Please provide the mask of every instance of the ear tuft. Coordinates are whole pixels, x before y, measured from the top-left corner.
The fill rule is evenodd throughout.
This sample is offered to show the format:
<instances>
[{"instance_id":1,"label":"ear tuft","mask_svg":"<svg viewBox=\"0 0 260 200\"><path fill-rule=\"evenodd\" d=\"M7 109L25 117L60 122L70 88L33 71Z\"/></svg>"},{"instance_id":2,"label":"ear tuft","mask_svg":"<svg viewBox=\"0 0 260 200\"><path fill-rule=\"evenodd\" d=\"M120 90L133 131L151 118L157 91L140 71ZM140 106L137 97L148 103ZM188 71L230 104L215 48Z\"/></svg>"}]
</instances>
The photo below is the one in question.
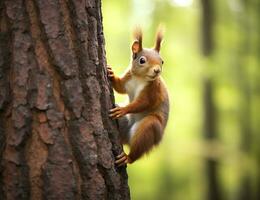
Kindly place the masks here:
<instances>
[{"instance_id":1,"label":"ear tuft","mask_svg":"<svg viewBox=\"0 0 260 200\"><path fill-rule=\"evenodd\" d=\"M141 51L142 51L142 31L140 27L138 26L136 26L133 33L134 39L135 40L132 46L132 49L133 53L137 53ZM136 51L137 52L134 52L134 48Z\"/></svg>"},{"instance_id":2,"label":"ear tuft","mask_svg":"<svg viewBox=\"0 0 260 200\"><path fill-rule=\"evenodd\" d=\"M155 45L154 49L158 52L160 52L161 44L161 43L163 39L164 31L164 27L163 29L162 25L160 25L157 30L155 41Z\"/></svg>"}]
</instances>

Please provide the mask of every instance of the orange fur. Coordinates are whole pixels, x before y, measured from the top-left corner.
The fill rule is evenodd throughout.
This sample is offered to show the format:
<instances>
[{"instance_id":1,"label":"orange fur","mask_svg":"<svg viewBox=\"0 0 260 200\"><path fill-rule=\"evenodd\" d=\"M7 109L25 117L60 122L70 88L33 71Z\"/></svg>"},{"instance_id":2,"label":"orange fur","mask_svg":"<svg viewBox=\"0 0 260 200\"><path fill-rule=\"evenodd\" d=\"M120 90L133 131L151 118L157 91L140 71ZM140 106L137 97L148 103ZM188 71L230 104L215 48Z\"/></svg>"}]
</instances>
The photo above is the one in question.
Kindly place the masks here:
<instances>
[{"instance_id":1,"label":"orange fur","mask_svg":"<svg viewBox=\"0 0 260 200\"><path fill-rule=\"evenodd\" d=\"M131 77L130 73L129 72L127 73L121 78L120 78L116 76L113 77L112 83L113 87L118 93L125 94L126 92L125 88L124 86L126 81L130 79Z\"/></svg>"},{"instance_id":2,"label":"orange fur","mask_svg":"<svg viewBox=\"0 0 260 200\"><path fill-rule=\"evenodd\" d=\"M131 140L130 143L130 152L128 156L129 158L129 163L133 162L139 158L145 153L148 153L153 147L159 143L162 137L163 132L163 128L162 125L156 116L152 115L148 115L142 119L137 129L135 134Z\"/></svg>"},{"instance_id":3,"label":"orange fur","mask_svg":"<svg viewBox=\"0 0 260 200\"><path fill-rule=\"evenodd\" d=\"M128 104L125 108L127 111L127 113L137 113L147 111L151 111L156 110L156 108L162 101L163 100L167 98L167 92L165 88L161 87L161 83L160 79L158 79L148 84L139 95L135 100Z\"/></svg>"},{"instance_id":4,"label":"orange fur","mask_svg":"<svg viewBox=\"0 0 260 200\"><path fill-rule=\"evenodd\" d=\"M144 153L148 153L153 147L159 143L162 137L165 126L167 121L168 115L168 97L166 88L162 84L161 79L156 79L158 80L152 82L145 88L143 90L136 100L127 105L126 108L128 111L128 113L133 113L146 112L147 114L140 122L136 131L132 139L129 140L130 149L129 158L129 163L131 163L142 156ZM163 113L163 110L166 110L167 113Z\"/></svg>"},{"instance_id":5,"label":"orange fur","mask_svg":"<svg viewBox=\"0 0 260 200\"><path fill-rule=\"evenodd\" d=\"M133 58L130 70L121 78L114 75L111 69L109 69L114 89L120 93L128 93L130 101L129 104L124 107L117 107L110 110L110 116L114 118L119 118L129 114L129 118L128 125L124 125L124 129L123 134L121 131L121 142L130 144L130 152L126 159L121 157L116 161L120 166L126 162L131 163L133 162L149 151L160 142L161 138L162 138L164 129L167 123L169 110L169 103L167 90L159 74L161 70L163 62L159 54L161 41L162 41L162 32L157 32L155 49L142 49L142 34L140 30L136 30L135 33L135 40L132 47Z\"/></svg>"}]
</instances>

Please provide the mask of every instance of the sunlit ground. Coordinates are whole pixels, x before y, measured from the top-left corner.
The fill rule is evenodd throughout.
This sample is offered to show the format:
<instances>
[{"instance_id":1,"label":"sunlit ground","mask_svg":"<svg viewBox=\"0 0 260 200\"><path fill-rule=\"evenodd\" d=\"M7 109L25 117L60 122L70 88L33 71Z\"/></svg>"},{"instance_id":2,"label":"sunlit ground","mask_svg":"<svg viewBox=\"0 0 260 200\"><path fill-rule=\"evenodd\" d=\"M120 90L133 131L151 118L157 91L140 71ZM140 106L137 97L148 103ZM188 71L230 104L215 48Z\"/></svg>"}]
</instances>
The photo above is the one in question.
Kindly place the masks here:
<instances>
[{"instance_id":1,"label":"sunlit ground","mask_svg":"<svg viewBox=\"0 0 260 200\"><path fill-rule=\"evenodd\" d=\"M132 199L137 200L147 199L152 200L165 200L169 199L180 200L202 200L205 196L206 187L204 161L206 157L212 157L216 159L221 159L219 171L219 176L226 199L231 199L237 190L241 173L246 169L255 174L255 161L243 155L239 149L240 136L236 113L239 95L237 90L233 86L233 81L223 71L228 68L227 73L230 69L227 60L229 49L228 45L234 46L237 35L234 28L229 33L225 30L227 25L224 26L220 23L216 25L216 32L224 41L230 41L230 44L217 42L217 50L214 56L217 61L213 63L202 57L200 43L200 10L198 1L186 0L135 0L131 1L103 0L103 16L106 45L107 62L112 66L116 74L122 74L129 64L130 58L131 33L134 25L138 24L142 26L144 34L144 46L149 47L153 46L155 31L159 23L163 23L166 28L164 41L161 51L164 63L162 76L167 84L170 97L170 116L162 144L150 154L127 168ZM202 83L203 77L212 75L214 73L219 85L213 98L219 109L218 116L222 118L218 122L219 140L208 144L203 140L202 125L203 118L202 91ZM116 102L126 101L126 96L116 95ZM229 23L231 27L236 24ZM228 16L231 11L226 11ZM225 51L220 49L225 47Z\"/></svg>"}]
</instances>

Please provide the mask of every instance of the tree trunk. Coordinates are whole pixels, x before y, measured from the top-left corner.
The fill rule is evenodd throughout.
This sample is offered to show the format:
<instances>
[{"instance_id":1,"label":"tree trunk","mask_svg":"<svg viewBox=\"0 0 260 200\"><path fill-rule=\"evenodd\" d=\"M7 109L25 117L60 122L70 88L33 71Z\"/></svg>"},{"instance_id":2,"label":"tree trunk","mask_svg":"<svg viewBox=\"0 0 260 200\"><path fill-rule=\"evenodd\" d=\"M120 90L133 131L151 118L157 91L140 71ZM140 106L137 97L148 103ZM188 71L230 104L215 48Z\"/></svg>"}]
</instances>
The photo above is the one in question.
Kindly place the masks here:
<instances>
[{"instance_id":1,"label":"tree trunk","mask_svg":"<svg viewBox=\"0 0 260 200\"><path fill-rule=\"evenodd\" d=\"M248 75L248 65L246 61L245 57L250 56L252 48L250 42L251 34L249 12L249 6L250 2L247 0L242 1L243 8L243 12L236 15L239 30L240 38L241 38L236 49L236 57L234 74L236 74L236 84L241 94L240 100L239 111L239 124L241 132L241 137L240 148L243 153L249 158L251 158L252 152L252 126L251 128L252 121L251 117L252 115L251 111L252 99L250 80L250 78ZM254 199L253 196L253 180L250 174L250 167L243 167L242 169L238 192L238 200L250 200Z\"/></svg>"},{"instance_id":2,"label":"tree trunk","mask_svg":"<svg viewBox=\"0 0 260 200\"><path fill-rule=\"evenodd\" d=\"M106 75L106 65L100 0L88 0L84 1L74 0L1 0L0 5L0 142L0 199L56 199L130 199L125 168L114 168L114 155L121 153L122 147L118 140L118 133L115 124L108 118L108 111L113 105L113 94Z\"/></svg>"},{"instance_id":3,"label":"tree trunk","mask_svg":"<svg viewBox=\"0 0 260 200\"><path fill-rule=\"evenodd\" d=\"M203 82L203 94L204 116L204 120L203 124L204 132L204 138L209 142L213 141L216 137L216 125L215 114L216 116L215 109L213 99L214 86L211 77L206 76ZM212 54L213 50L213 22L214 24L213 15L213 6L211 0L201 0L202 12L202 53L205 58L209 59ZM207 157L205 165L208 190L207 194L206 199L211 200L217 200L221 199L220 190L220 183L219 185L217 170L218 172L218 163L216 159L217 158ZM209 67L211 66L206 66Z\"/></svg>"},{"instance_id":4,"label":"tree trunk","mask_svg":"<svg viewBox=\"0 0 260 200\"><path fill-rule=\"evenodd\" d=\"M258 124L258 123L260 120L260 116L258 113L255 117L255 121L257 124L254 129L254 135L256 146L257 146L255 154L256 159L257 169L260 169L260 147L259 143L260 139L260 128ZM260 78L259 67L257 72L253 78L255 84L254 85L255 88L253 94L255 103L254 104L254 108L257 108L259 112L260 104L260 100L259 102L260 96L260 84L259 80ZM256 176L256 198L254 199L260 199L260 170L258 170L258 172ZM260 37L258 37L256 44L255 57L256 55L257 59L258 66L260 66ZM256 0L252 2L254 12L259 19L260 16L260 2ZM255 21L256 31L259 36L260 32L260 25L259 20L257 20Z\"/></svg>"}]
</instances>

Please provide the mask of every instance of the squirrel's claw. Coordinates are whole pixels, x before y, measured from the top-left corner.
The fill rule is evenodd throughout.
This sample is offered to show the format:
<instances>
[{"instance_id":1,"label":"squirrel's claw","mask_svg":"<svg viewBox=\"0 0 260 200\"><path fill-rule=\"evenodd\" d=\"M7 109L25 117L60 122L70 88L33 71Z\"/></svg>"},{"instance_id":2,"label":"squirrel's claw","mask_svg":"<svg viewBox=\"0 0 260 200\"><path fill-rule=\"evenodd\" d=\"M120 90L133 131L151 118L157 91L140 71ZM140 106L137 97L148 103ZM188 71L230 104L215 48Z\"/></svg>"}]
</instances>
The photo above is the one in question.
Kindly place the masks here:
<instances>
[{"instance_id":1,"label":"squirrel's claw","mask_svg":"<svg viewBox=\"0 0 260 200\"><path fill-rule=\"evenodd\" d=\"M109 65L107 66L108 76L110 78L114 78L114 73L111 67Z\"/></svg>"},{"instance_id":2,"label":"squirrel's claw","mask_svg":"<svg viewBox=\"0 0 260 200\"><path fill-rule=\"evenodd\" d=\"M116 157L116 159L115 164L119 167L127 164L128 162L128 158L127 153L126 155L123 151L121 154Z\"/></svg>"},{"instance_id":3,"label":"squirrel's claw","mask_svg":"<svg viewBox=\"0 0 260 200\"><path fill-rule=\"evenodd\" d=\"M127 114L126 109L123 107L117 107L112 109L108 112L110 112L109 116L115 119L123 116L126 114Z\"/></svg>"}]
</instances>

